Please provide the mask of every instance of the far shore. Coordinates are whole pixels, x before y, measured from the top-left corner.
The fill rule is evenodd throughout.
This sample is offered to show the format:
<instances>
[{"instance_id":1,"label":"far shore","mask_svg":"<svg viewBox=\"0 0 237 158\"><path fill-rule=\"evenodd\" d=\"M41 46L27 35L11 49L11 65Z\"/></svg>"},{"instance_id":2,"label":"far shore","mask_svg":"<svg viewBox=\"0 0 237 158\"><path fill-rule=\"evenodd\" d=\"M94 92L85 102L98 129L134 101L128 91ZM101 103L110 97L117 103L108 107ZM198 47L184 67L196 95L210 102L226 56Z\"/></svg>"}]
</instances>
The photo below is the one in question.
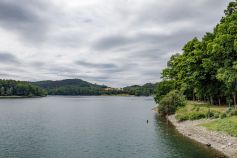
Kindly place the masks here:
<instances>
[{"instance_id":1,"label":"far shore","mask_svg":"<svg viewBox=\"0 0 237 158\"><path fill-rule=\"evenodd\" d=\"M103 94L105 95L55 95L39 96L0 96L0 99L13 99L28 98L40 98L50 96L74 96L72 97L81 96L114 96L129 97L151 97L149 96L138 96L126 94L117 94L109 95Z\"/></svg>"},{"instance_id":2,"label":"far shore","mask_svg":"<svg viewBox=\"0 0 237 158\"><path fill-rule=\"evenodd\" d=\"M0 96L0 99L11 99L24 98L37 98L46 97L44 96Z\"/></svg>"},{"instance_id":3,"label":"far shore","mask_svg":"<svg viewBox=\"0 0 237 158\"><path fill-rule=\"evenodd\" d=\"M175 115L170 115L172 116L168 116L167 118L176 128L179 132L185 136L190 138L196 141L205 145L207 145L219 151L230 158L237 158L237 138L235 137L233 137L222 132L210 131L203 127L199 126L200 124L205 123L212 121L213 120L206 119L191 121L178 122L175 118Z\"/></svg>"}]
</instances>

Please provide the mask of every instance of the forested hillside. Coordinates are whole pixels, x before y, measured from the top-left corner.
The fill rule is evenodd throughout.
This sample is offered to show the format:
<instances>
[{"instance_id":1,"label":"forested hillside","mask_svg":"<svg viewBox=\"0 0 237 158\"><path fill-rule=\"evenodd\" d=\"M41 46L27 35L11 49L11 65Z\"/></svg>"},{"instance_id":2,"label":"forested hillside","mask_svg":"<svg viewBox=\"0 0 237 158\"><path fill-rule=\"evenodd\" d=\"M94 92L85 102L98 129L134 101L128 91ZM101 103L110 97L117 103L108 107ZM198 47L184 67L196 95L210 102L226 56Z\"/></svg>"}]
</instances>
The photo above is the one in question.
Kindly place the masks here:
<instances>
[{"instance_id":1,"label":"forested hillside","mask_svg":"<svg viewBox=\"0 0 237 158\"><path fill-rule=\"evenodd\" d=\"M67 80L51 81L46 81L32 82L32 84L34 84L43 88L47 90L49 95L128 95L145 96L149 96L153 94L154 92L155 86L158 84L154 84L148 83L142 86L137 85L125 87L123 88L113 88L103 85L94 84L84 81L80 79L65 79Z\"/></svg>"},{"instance_id":2,"label":"forested hillside","mask_svg":"<svg viewBox=\"0 0 237 158\"><path fill-rule=\"evenodd\" d=\"M49 95L98 95L105 94L105 89L108 88L107 86L94 84L78 79L65 79L67 80L51 81L47 81L31 82L34 84L46 89L47 90Z\"/></svg>"},{"instance_id":3,"label":"forested hillside","mask_svg":"<svg viewBox=\"0 0 237 158\"><path fill-rule=\"evenodd\" d=\"M31 84L27 82L20 81L8 80L0 80L0 96L23 96L27 97L40 96L46 96L47 94L47 92L41 88L37 86Z\"/></svg>"},{"instance_id":4,"label":"forested hillside","mask_svg":"<svg viewBox=\"0 0 237 158\"><path fill-rule=\"evenodd\" d=\"M162 74L163 82L158 86L156 96L156 101L159 102L163 96L173 89L181 91L189 100L197 100L208 101L212 104L221 104L236 105L237 83L237 1L230 3L227 9L224 11L225 15L215 27L214 26L213 32L209 32L204 35L202 39L194 38L186 43L183 48L183 52L181 54L177 53L171 57L167 65L167 68L163 70Z\"/></svg>"},{"instance_id":5,"label":"forested hillside","mask_svg":"<svg viewBox=\"0 0 237 158\"><path fill-rule=\"evenodd\" d=\"M137 85L129 86L123 88L124 93L131 95L140 96L149 96L154 94L155 87L159 84L158 83L154 84L150 83L147 83L142 86Z\"/></svg>"}]
</instances>

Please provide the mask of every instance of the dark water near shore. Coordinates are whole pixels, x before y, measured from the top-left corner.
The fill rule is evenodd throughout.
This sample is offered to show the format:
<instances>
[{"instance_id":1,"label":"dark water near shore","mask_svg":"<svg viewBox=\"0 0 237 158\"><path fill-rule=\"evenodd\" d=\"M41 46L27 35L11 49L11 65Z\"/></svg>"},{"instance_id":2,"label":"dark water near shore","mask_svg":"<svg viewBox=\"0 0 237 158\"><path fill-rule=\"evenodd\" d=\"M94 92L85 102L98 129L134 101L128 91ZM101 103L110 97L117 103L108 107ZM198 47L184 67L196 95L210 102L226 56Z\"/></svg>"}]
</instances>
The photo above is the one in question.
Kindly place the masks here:
<instances>
[{"instance_id":1,"label":"dark water near shore","mask_svg":"<svg viewBox=\"0 0 237 158\"><path fill-rule=\"evenodd\" d=\"M3 158L99 158L211 158L219 156L216 152L204 146L190 140L177 133L177 131L151 110L155 104L152 98L148 97L111 97L52 97L24 99L0 99L0 157ZM148 125L145 120L149 120Z\"/></svg>"}]
</instances>

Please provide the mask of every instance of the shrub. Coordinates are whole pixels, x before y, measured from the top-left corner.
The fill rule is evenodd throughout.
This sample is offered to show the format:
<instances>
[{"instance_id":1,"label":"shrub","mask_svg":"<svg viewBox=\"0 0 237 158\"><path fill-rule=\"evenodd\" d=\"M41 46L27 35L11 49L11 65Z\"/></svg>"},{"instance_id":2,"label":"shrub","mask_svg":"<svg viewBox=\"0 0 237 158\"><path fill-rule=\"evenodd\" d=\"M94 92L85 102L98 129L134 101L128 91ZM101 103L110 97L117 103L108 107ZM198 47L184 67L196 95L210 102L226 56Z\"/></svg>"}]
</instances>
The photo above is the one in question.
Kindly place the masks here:
<instances>
[{"instance_id":1,"label":"shrub","mask_svg":"<svg viewBox=\"0 0 237 158\"><path fill-rule=\"evenodd\" d=\"M176 90L174 90L170 92L161 99L159 103L158 109L160 113L164 115L169 114L167 115L174 114L177 108L180 107L184 106L186 102L185 97L182 93Z\"/></svg>"},{"instance_id":2,"label":"shrub","mask_svg":"<svg viewBox=\"0 0 237 158\"><path fill-rule=\"evenodd\" d=\"M220 114L220 113L217 112L216 114L215 112L213 118L219 118Z\"/></svg>"},{"instance_id":3,"label":"shrub","mask_svg":"<svg viewBox=\"0 0 237 158\"><path fill-rule=\"evenodd\" d=\"M220 116L221 120L222 119L227 117L227 114L225 113L221 113Z\"/></svg>"},{"instance_id":4,"label":"shrub","mask_svg":"<svg viewBox=\"0 0 237 158\"><path fill-rule=\"evenodd\" d=\"M204 118L206 118L206 114L202 112L197 112L193 111L195 112L190 112L189 115L189 120L196 120Z\"/></svg>"},{"instance_id":5,"label":"shrub","mask_svg":"<svg viewBox=\"0 0 237 158\"><path fill-rule=\"evenodd\" d=\"M229 117L233 116L237 116L237 109L230 108L226 111L226 115Z\"/></svg>"},{"instance_id":6,"label":"shrub","mask_svg":"<svg viewBox=\"0 0 237 158\"><path fill-rule=\"evenodd\" d=\"M189 120L189 116L187 115L180 114L176 114L175 116L176 120L180 121L184 121Z\"/></svg>"},{"instance_id":7,"label":"shrub","mask_svg":"<svg viewBox=\"0 0 237 158\"><path fill-rule=\"evenodd\" d=\"M231 116L237 116L237 109L235 109L230 112Z\"/></svg>"}]
</instances>

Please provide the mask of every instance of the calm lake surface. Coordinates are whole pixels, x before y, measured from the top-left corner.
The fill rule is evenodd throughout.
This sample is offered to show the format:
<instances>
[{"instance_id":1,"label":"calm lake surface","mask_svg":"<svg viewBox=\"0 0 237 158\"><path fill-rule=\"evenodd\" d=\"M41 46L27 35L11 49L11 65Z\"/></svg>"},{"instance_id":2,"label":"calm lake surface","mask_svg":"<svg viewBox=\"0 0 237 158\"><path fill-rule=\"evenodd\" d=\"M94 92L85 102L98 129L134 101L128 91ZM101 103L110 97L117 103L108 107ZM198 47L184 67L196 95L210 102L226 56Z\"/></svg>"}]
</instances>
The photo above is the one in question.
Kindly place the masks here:
<instances>
[{"instance_id":1,"label":"calm lake surface","mask_svg":"<svg viewBox=\"0 0 237 158\"><path fill-rule=\"evenodd\" d=\"M210 158L217 157L217 153L178 134L176 130L169 125L151 109L156 105L151 97L109 97L52 97L25 99L0 99L0 157L3 158L67 158Z\"/></svg>"}]
</instances>

